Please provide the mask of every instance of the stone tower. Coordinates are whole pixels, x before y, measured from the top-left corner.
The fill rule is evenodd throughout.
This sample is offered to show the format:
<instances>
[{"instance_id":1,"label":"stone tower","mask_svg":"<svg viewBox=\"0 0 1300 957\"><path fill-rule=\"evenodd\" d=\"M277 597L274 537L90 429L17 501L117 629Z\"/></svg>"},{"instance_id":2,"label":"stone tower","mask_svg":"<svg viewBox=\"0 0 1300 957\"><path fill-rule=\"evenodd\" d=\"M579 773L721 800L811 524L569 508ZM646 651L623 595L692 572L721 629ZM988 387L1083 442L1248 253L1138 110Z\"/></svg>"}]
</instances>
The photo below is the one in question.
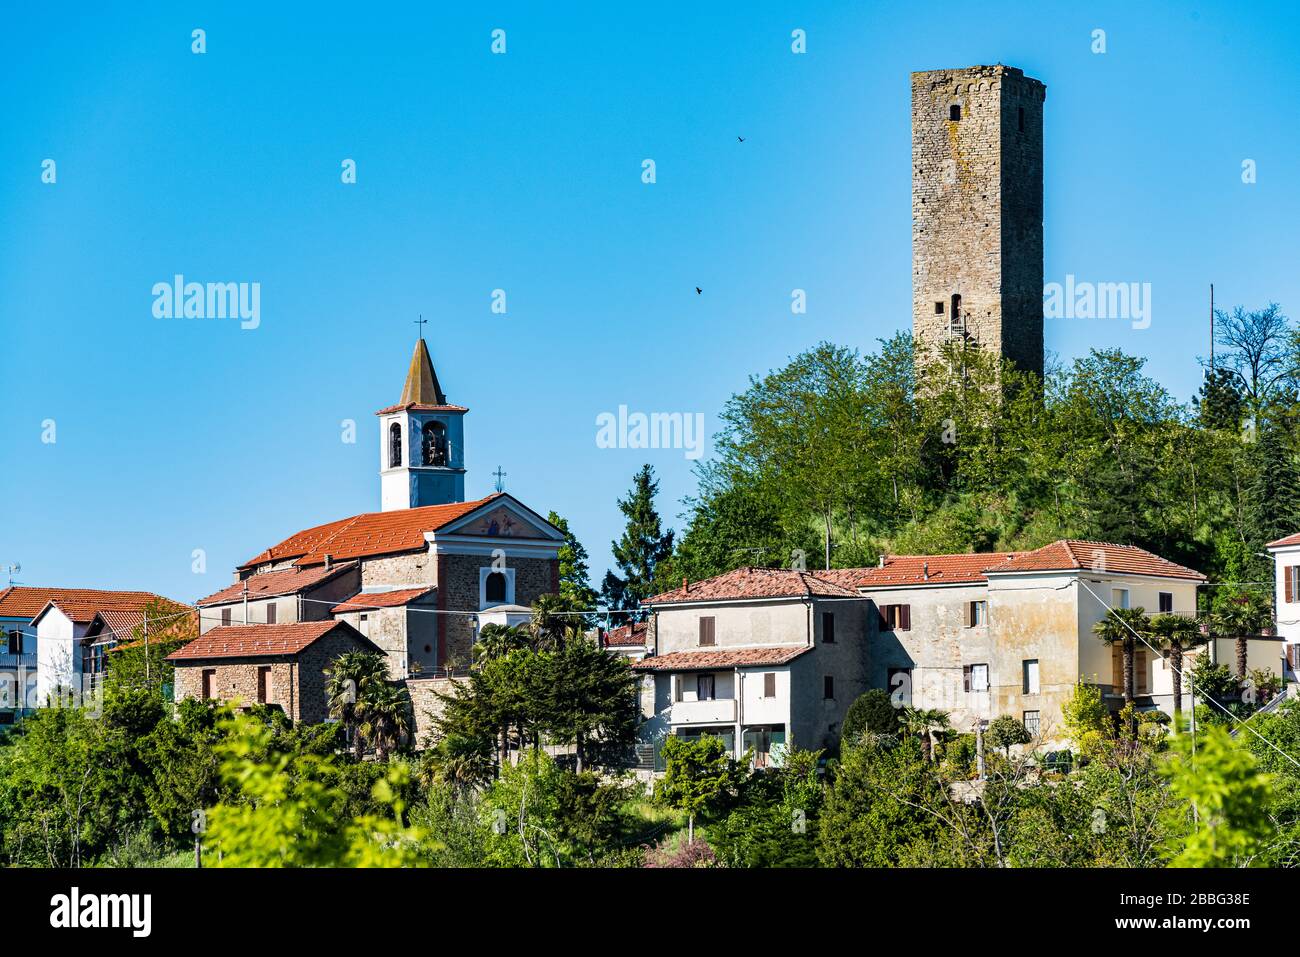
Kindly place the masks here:
<instances>
[{"instance_id":1,"label":"stone tower","mask_svg":"<svg viewBox=\"0 0 1300 957\"><path fill-rule=\"evenodd\" d=\"M464 439L463 418L468 409L448 402L438 380L424 339L420 338L416 344L399 404L380 410L380 448L381 510L386 511L464 502Z\"/></svg>"},{"instance_id":2,"label":"stone tower","mask_svg":"<svg viewBox=\"0 0 1300 957\"><path fill-rule=\"evenodd\" d=\"M963 340L1012 359L1018 368L1043 373L1043 108L1046 86L1013 67L998 65L912 73L913 330L916 340L932 348L946 341Z\"/></svg>"}]
</instances>

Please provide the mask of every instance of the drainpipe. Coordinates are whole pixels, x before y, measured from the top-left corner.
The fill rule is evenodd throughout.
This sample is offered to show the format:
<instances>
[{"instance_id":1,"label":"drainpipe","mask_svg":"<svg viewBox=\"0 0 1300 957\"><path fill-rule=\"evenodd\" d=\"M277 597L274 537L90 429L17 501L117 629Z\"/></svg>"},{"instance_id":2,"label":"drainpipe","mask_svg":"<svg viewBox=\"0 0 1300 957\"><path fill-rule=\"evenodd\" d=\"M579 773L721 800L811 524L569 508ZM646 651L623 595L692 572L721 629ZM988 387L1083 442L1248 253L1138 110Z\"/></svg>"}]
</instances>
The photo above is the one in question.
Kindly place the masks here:
<instances>
[{"instance_id":1,"label":"drainpipe","mask_svg":"<svg viewBox=\"0 0 1300 957\"><path fill-rule=\"evenodd\" d=\"M736 731L735 750L737 759L744 753L743 744L743 674L738 666L734 670L734 692L736 703Z\"/></svg>"}]
</instances>

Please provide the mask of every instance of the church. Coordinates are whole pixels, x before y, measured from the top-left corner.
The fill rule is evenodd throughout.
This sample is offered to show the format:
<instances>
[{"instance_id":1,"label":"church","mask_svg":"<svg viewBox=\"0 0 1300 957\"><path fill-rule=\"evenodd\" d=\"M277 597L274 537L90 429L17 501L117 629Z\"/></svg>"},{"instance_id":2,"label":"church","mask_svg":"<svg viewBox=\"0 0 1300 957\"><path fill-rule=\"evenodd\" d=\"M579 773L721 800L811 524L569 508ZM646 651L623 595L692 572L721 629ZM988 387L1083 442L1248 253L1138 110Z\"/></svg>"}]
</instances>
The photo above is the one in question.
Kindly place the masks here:
<instances>
[{"instance_id":1,"label":"church","mask_svg":"<svg viewBox=\"0 0 1300 957\"><path fill-rule=\"evenodd\" d=\"M416 343L399 402L379 410L379 510L336 519L297 532L255 554L235 569L233 584L200 600L200 630L208 648L245 661L257 657L256 629L241 626L344 622L387 655L391 679L444 678L466 673L479 627L487 623L517 624L528 619L531 604L541 595L559 591L558 554L564 535L540 515L504 491L471 501L465 501L465 418L468 408L447 401L423 336Z\"/></svg>"}]
</instances>

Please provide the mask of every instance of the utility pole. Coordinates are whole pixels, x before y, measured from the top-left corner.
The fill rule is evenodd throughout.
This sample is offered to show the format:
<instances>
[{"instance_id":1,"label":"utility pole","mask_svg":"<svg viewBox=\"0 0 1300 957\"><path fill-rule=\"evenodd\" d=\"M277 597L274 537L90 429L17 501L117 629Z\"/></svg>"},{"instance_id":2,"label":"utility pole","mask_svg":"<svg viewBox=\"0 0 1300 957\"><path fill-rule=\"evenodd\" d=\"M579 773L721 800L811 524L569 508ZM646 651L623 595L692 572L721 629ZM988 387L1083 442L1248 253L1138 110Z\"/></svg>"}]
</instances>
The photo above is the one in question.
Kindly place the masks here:
<instances>
[{"instance_id":1,"label":"utility pole","mask_svg":"<svg viewBox=\"0 0 1300 957\"><path fill-rule=\"evenodd\" d=\"M983 719L977 719L976 724L976 742L977 776L980 781L984 781L986 777L984 743L984 737L983 732L985 723Z\"/></svg>"},{"instance_id":2,"label":"utility pole","mask_svg":"<svg viewBox=\"0 0 1300 957\"><path fill-rule=\"evenodd\" d=\"M245 578L243 585L242 593L243 599L243 624L245 625L249 624L248 603L248 588L247 581Z\"/></svg>"},{"instance_id":3,"label":"utility pole","mask_svg":"<svg viewBox=\"0 0 1300 957\"><path fill-rule=\"evenodd\" d=\"M1210 283L1210 290L1210 370L1212 374L1215 368L1215 355L1214 350L1215 346L1214 329L1215 318L1214 305L1214 284Z\"/></svg>"}]
</instances>

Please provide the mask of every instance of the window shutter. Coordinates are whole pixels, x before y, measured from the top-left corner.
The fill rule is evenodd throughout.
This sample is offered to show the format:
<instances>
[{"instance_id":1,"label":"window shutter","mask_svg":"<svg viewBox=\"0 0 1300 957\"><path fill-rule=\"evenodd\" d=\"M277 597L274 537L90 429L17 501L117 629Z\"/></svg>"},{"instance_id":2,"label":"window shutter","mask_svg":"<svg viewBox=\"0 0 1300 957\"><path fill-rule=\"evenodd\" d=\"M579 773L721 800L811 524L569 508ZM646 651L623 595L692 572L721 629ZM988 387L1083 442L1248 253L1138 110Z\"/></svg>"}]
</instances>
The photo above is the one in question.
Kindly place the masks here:
<instances>
[{"instance_id":1,"label":"window shutter","mask_svg":"<svg viewBox=\"0 0 1300 957\"><path fill-rule=\"evenodd\" d=\"M712 617L701 617L699 620L699 644L702 646L711 646L715 645L715 619Z\"/></svg>"},{"instance_id":2,"label":"window shutter","mask_svg":"<svg viewBox=\"0 0 1300 957\"><path fill-rule=\"evenodd\" d=\"M877 609L879 621L878 628L880 632L887 632L891 630L886 611L887 606L878 606Z\"/></svg>"},{"instance_id":3,"label":"window shutter","mask_svg":"<svg viewBox=\"0 0 1300 957\"><path fill-rule=\"evenodd\" d=\"M899 626L901 630L910 630L910 605L901 605L899 613L900 622Z\"/></svg>"},{"instance_id":4,"label":"window shutter","mask_svg":"<svg viewBox=\"0 0 1300 957\"><path fill-rule=\"evenodd\" d=\"M776 673L764 673L764 697L773 699L776 695Z\"/></svg>"},{"instance_id":5,"label":"window shutter","mask_svg":"<svg viewBox=\"0 0 1300 957\"><path fill-rule=\"evenodd\" d=\"M972 691L972 667L968 665L963 667L963 679L964 691L968 693Z\"/></svg>"},{"instance_id":6,"label":"window shutter","mask_svg":"<svg viewBox=\"0 0 1300 957\"><path fill-rule=\"evenodd\" d=\"M975 622L975 602L969 601L964 604L964 626L968 628L973 626Z\"/></svg>"},{"instance_id":7,"label":"window shutter","mask_svg":"<svg viewBox=\"0 0 1300 957\"><path fill-rule=\"evenodd\" d=\"M1290 603L1295 602L1295 593L1294 586L1296 566L1287 566L1284 571L1285 602Z\"/></svg>"}]
</instances>

